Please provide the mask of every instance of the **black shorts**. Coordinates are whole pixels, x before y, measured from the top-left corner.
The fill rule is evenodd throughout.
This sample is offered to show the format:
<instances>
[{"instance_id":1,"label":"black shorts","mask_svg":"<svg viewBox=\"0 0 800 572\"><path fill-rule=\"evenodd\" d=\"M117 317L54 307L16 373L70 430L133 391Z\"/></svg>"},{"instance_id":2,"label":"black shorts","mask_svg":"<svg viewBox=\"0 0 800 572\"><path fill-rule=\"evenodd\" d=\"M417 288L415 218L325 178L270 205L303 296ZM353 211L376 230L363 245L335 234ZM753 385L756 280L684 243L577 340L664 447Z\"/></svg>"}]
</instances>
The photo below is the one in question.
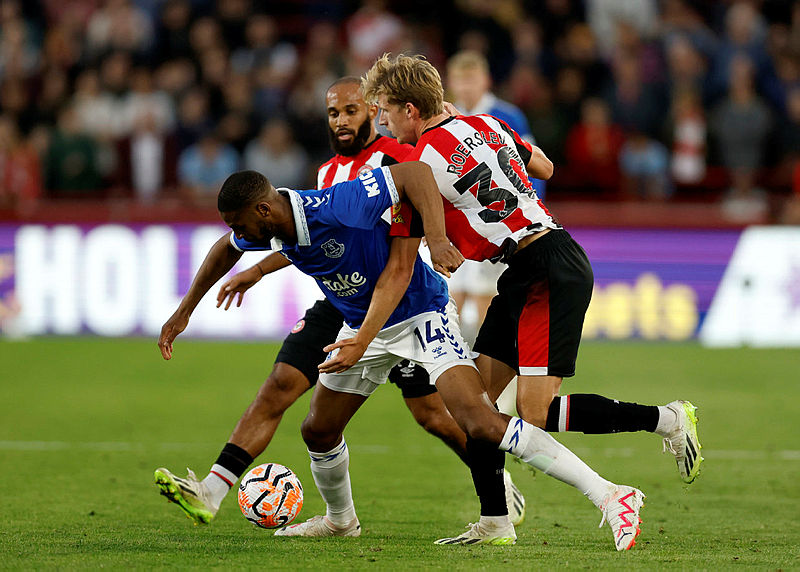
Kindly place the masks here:
<instances>
[{"instance_id":1,"label":"black shorts","mask_svg":"<svg viewBox=\"0 0 800 572\"><path fill-rule=\"evenodd\" d=\"M498 294L493 299L475 342L474 351L501 361L517 371L521 375L545 375L563 377L573 376L586 311L590 302L593 286L593 271L584 251L565 230L553 230L511 256L508 269L498 279Z\"/></svg>"},{"instance_id":2,"label":"black shorts","mask_svg":"<svg viewBox=\"0 0 800 572\"><path fill-rule=\"evenodd\" d=\"M343 315L325 298L315 303L297 323L285 339L276 357L275 362L285 363L294 367L301 371L312 385L316 384L319 374L318 365L326 360L327 354L322 348L334 343L343 323ZM429 383L428 371L405 360L390 371L389 380L400 388L404 398L422 397L436 392L436 386Z\"/></svg>"},{"instance_id":3,"label":"black shorts","mask_svg":"<svg viewBox=\"0 0 800 572\"><path fill-rule=\"evenodd\" d=\"M305 375L311 385L315 384L319 376L318 365L325 361L327 354L322 348L335 342L337 335L343 326L343 316L328 300L324 299L316 302L296 324L284 341L277 355L275 363L285 363L298 369Z\"/></svg>"}]
</instances>

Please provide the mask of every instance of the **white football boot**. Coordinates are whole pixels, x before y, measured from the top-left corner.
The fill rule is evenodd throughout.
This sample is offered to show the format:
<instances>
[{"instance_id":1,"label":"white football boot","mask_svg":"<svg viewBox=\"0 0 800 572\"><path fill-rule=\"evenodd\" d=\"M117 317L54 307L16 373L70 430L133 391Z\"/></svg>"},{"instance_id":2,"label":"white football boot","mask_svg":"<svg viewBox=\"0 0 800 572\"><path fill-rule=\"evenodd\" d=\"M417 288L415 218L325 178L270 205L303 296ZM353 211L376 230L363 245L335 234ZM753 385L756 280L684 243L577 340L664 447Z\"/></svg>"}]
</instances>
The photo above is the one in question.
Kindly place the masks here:
<instances>
[{"instance_id":1,"label":"white football boot","mask_svg":"<svg viewBox=\"0 0 800 572\"><path fill-rule=\"evenodd\" d=\"M518 526L523 522L525 515L526 502L524 496L514 484L510 472L504 469L504 479L506 503L510 520L514 526Z\"/></svg>"},{"instance_id":2,"label":"white football boot","mask_svg":"<svg viewBox=\"0 0 800 572\"><path fill-rule=\"evenodd\" d=\"M208 524L218 512L219 506L214 503L204 484L196 478L195 473L189 468L187 477L183 478L178 477L165 468L157 468L154 474L155 482L160 489L160 493L170 501L176 503L184 512L190 518L197 524Z\"/></svg>"},{"instance_id":3,"label":"white football boot","mask_svg":"<svg viewBox=\"0 0 800 572\"><path fill-rule=\"evenodd\" d=\"M676 423L673 429L663 438L663 452L669 451L675 456L679 472L683 481L688 484L694 482L700 471L700 465L704 459L700 455L701 445L698 438L697 431L698 419L696 413L696 407L689 401L676 400L665 406L676 414Z\"/></svg>"},{"instance_id":4,"label":"white football boot","mask_svg":"<svg viewBox=\"0 0 800 572\"><path fill-rule=\"evenodd\" d=\"M504 526L498 526L480 521L477 523L469 523L467 531L455 537L436 540L434 544L443 545L469 545L478 544L501 545L513 545L516 541L516 535L513 524L509 523Z\"/></svg>"},{"instance_id":5,"label":"white football boot","mask_svg":"<svg viewBox=\"0 0 800 572\"><path fill-rule=\"evenodd\" d=\"M332 536L353 537L357 537L361 535L361 527L357 518L353 519L346 527L338 527L332 524L325 516L317 515L302 523L286 526L279 529L275 532L275 536L327 537Z\"/></svg>"},{"instance_id":6,"label":"white football boot","mask_svg":"<svg viewBox=\"0 0 800 572\"><path fill-rule=\"evenodd\" d=\"M618 486L616 490L606 498L601 509L603 514L599 527L602 527L604 523L608 523L612 531L617 551L628 550L635 545L635 540L640 533L640 521L639 512L643 505L645 496L640 490L629 486Z\"/></svg>"}]
</instances>

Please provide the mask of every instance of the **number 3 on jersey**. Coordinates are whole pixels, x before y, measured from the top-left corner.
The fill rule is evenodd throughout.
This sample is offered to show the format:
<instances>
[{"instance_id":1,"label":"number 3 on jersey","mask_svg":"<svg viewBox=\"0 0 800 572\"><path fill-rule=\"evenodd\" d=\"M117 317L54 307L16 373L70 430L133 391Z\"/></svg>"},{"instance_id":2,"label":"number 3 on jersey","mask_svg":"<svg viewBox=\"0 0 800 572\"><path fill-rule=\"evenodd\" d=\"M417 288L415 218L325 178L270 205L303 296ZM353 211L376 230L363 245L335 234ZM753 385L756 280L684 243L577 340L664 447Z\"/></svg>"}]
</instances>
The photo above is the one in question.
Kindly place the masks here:
<instances>
[{"instance_id":1,"label":"number 3 on jersey","mask_svg":"<svg viewBox=\"0 0 800 572\"><path fill-rule=\"evenodd\" d=\"M485 162L481 162L458 179L452 186L461 194L468 192L478 183L478 188L475 195L480 204L486 208L477 214L485 223L499 222L508 217L518 207L518 197L509 190L499 187L491 188L492 180L492 170ZM525 183L513 168L510 162L511 158L507 149L503 147L497 151L498 163L502 171L518 192L528 192ZM503 208L491 207L495 203L501 203Z\"/></svg>"},{"instance_id":2,"label":"number 3 on jersey","mask_svg":"<svg viewBox=\"0 0 800 572\"><path fill-rule=\"evenodd\" d=\"M424 340L419 328L414 328L414 334L421 344L423 351L427 351L426 340L428 344L435 341L441 344L445 342L445 336L440 328L432 328L431 322L429 320L425 322L425 338Z\"/></svg>"}]
</instances>

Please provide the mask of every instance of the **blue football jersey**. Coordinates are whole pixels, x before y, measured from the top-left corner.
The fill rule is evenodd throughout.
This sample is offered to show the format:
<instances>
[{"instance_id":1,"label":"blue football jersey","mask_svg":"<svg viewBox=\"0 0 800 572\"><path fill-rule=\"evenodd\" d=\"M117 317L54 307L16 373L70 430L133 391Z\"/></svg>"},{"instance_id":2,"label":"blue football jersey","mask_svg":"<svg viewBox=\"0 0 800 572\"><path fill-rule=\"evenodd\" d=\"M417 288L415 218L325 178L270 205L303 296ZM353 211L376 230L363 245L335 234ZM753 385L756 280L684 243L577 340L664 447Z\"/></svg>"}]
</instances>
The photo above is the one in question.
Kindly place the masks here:
<instances>
[{"instance_id":1,"label":"blue football jersey","mask_svg":"<svg viewBox=\"0 0 800 572\"><path fill-rule=\"evenodd\" d=\"M290 245L275 239L275 245L299 270L315 279L326 298L343 314L346 324L358 329L366 315L375 285L388 260L390 247L389 224L380 217L390 207L400 201L389 168L383 167L362 174L357 178L325 189L304 191L283 190L291 201L298 238L297 244ZM384 327L388 327L426 311L435 311L444 307L448 299L446 282L417 256L412 280L405 294ZM251 242L238 238L231 232L231 242L239 250L266 250L271 248L271 244Z\"/></svg>"}]
</instances>

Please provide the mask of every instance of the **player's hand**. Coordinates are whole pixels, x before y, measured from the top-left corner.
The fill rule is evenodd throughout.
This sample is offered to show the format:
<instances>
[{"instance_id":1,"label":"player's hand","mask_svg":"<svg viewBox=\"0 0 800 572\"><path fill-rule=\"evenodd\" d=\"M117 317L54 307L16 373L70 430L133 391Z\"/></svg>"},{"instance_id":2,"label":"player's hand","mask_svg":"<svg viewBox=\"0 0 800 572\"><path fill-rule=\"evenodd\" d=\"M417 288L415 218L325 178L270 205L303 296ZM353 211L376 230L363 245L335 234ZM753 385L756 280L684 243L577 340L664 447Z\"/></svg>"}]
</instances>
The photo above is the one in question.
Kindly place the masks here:
<instances>
[{"instance_id":1,"label":"player's hand","mask_svg":"<svg viewBox=\"0 0 800 572\"><path fill-rule=\"evenodd\" d=\"M453 103L444 100L443 104L444 112L452 117L454 116L463 115L461 111L457 109Z\"/></svg>"},{"instance_id":2,"label":"player's hand","mask_svg":"<svg viewBox=\"0 0 800 572\"><path fill-rule=\"evenodd\" d=\"M165 323L162 327L158 343L162 356L166 360L171 359L173 351L173 342L178 335L188 326L189 316L176 311Z\"/></svg>"},{"instance_id":3,"label":"player's hand","mask_svg":"<svg viewBox=\"0 0 800 572\"><path fill-rule=\"evenodd\" d=\"M228 311L238 292L238 299L236 303L236 307L240 307L243 300L244 293L261 279L262 275L258 267L255 266L238 273L222 285L217 296L217 302L216 307L218 308L227 300L224 310Z\"/></svg>"},{"instance_id":4,"label":"player's hand","mask_svg":"<svg viewBox=\"0 0 800 572\"><path fill-rule=\"evenodd\" d=\"M328 352L339 350L332 358L324 362L318 366L320 373L336 373L345 371L357 363L366 350L367 346L355 337L338 341L323 348L323 351Z\"/></svg>"},{"instance_id":5,"label":"player's hand","mask_svg":"<svg viewBox=\"0 0 800 572\"><path fill-rule=\"evenodd\" d=\"M430 252L434 270L442 274L447 277L450 277L450 273L456 271L464 261L464 258L460 251L445 238L433 240L428 239L427 242Z\"/></svg>"}]
</instances>

